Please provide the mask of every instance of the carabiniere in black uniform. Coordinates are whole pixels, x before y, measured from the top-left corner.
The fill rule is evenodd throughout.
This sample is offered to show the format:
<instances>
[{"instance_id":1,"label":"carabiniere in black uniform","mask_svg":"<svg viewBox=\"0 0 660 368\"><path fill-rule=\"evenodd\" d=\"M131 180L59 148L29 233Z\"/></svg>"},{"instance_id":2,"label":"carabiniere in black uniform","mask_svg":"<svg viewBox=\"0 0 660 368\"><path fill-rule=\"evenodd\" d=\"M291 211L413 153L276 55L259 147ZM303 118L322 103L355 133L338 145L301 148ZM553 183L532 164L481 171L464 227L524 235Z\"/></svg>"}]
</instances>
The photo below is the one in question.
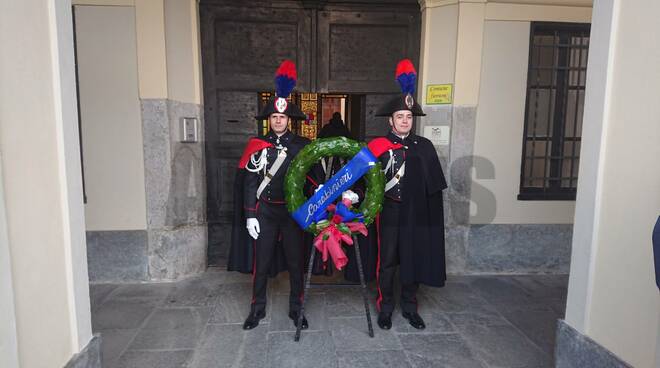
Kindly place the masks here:
<instances>
[{"instance_id":1,"label":"carabiniere in black uniform","mask_svg":"<svg viewBox=\"0 0 660 368\"><path fill-rule=\"evenodd\" d=\"M303 290L302 251L302 233L300 228L287 211L284 194L284 179L287 169L293 158L310 141L287 131L279 137L271 131L263 138L273 144L274 148L266 148L267 154L267 164L259 169L254 163L262 153L254 153L251 160L246 166L247 172L245 178L244 208L246 218L257 218L260 225L259 237L255 242L255 268L253 286L252 313L259 314L265 311L268 274L278 237L282 236L282 244L289 273L290 285L289 309L291 314L297 313L300 309L300 300ZM281 166L257 198L257 191L260 184L269 173L278 155L286 151L286 157Z\"/></svg>"},{"instance_id":2,"label":"carabiniere in black uniform","mask_svg":"<svg viewBox=\"0 0 660 368\"><path fill-rule=\"evenodd\" d=\"M377 273L378 294L377 307L379 311L378 324L384 330L392 327L391 317L395 306L394 293L394 278L398 266L401 289L400 305L403 317L407 319L410 325L418 329L425 329L425 323L417 311L416 293L420 284L435 287L443 286L446 278L445 267L443 198L442 192L447 186L437 153L431 141L410 131L406 137L394 134L394 123L390 122L392 129L385 138L403 147L382 154L379 158L386 177L384 205L377 223L379 234L379 259ZM395 114L400 111L409 111L412 116L425 116L420 106L413 97L416 74L410 60L404 59L397 66L397 80L402 88L402 95L395 97L379 109L375 115L393 119Z\"/></svg>"},{"instance_id":3,"label":"carabiniere in black uniform","mask_svg":"<svg viewBox=\"0 0 660 368\"><path fill-rule=\"evenodd\" d=\"M406 160L407 152L410 146L418 143L416 136L410 134L406 137L402 138L390 131L386 136L391 142L402 144L402 148L392 150L378 157L385 172L386 183L393 182L393 186L385 192L385 199L380 218L380 242L379 289L380 295L377 303L382 313L392 313L394 309L393 288L396 271L399 261L399 250L400 234L399 230L400 220L400 210L404 183L401 176L401 168ZM419 284L415 282L401 286L401 298L400 303L402 311L411 313L417 310L416 294Z\"/></svg>"},{"instance_id":4,"label":"carabiniere in black uniform","mask_svg":"<svg viewBox=\"0 0 660 368\"><path fill-rule=\"evenodd\" d=\"M297 76L294 62L285 59L280 65L275 74L275 95L270 97L255 118L259 121L267 120L269 124L269 133L264 137L251 138L248 142L239 163L234 186L234 220L232 226L232 237L227 265L229 271L249 272L253 273L253 296L250 307L250 312L243 325L243 329L249 330L257 327L266 314L267 278L285 269L289 271L290 287L289 316L296 326L300 313L303 288L302 250L302 231L287 211L284 193L284 179L288 168L294 157L310 141L286 130L281 131L282 115L286 116L288 125L291 120L304 120L308 117L294 103L287 100L296 83ZM301 327L307 329L308 322L303 316ZM276 245L281 238L281 247Z\"/></svg>"}]
</instances>

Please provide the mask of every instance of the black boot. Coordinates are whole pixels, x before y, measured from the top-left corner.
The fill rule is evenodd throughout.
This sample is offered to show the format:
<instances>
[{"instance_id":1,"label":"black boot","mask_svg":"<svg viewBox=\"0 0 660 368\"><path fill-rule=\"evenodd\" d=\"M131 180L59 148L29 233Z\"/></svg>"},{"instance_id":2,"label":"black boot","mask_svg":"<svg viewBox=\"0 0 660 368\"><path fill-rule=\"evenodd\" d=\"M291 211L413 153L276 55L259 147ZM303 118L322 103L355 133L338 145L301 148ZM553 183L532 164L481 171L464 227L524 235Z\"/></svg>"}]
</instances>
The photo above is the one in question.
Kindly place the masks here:
<instances>
[{"instance_id":1,"label":"black boot","mask_svg":"<svg viewBox=\"0 0 660 368\"><path fill-rule=\"evenodd\" d=\"M294 327L298 328L297 327L298 320L299 316L299 312L297 311L291 311L290 313L289 311L289 316L293 321ZM302 324L301 329L308 329L309 326L306 318L303 314L302 319Z\"/></svg>"},{"instance_id":2,"label":"black boot","mask_svg":"<svg viewBox=\"0 0 660 368\"><path fill-rule=\"evenodd\" d=\"M265 317L266 314L264 310L256 312L252 311L246 319L243 325L243 329L246 330L250 330L258 326L259 325L259 321Z\"/></svg>"},{"instance_id":3,"label":"black boot","mask_svg":"<svg viewBox=\"0 0 660 368\"><path fill-rule=\"evenodd\" d=\"M391 319L392 313L380 312L378 316L378 318L377 322L380 328L385 330L389 330L392 326L392 321Z\"/></svg>"},{"instance_id":4,"label":"black boot","mask_svg":"<svg viewBox=\"0 0 660 368\"><path fill-rule=\"evenodd\" d=\"M424 321L420 315L416 312L403 312L402 315L405 319L406 318L411 326L417 329L423 329L426 327Z\"/></svg>"}]
</instances>

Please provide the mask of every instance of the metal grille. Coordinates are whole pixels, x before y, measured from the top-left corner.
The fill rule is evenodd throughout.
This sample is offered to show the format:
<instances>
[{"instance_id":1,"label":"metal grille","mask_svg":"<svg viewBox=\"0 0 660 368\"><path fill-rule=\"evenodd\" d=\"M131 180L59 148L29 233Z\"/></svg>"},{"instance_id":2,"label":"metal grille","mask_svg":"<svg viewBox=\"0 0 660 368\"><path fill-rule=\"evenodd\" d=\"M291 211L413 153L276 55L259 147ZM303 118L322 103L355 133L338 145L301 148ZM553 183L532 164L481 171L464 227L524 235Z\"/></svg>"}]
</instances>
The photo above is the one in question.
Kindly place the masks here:
<instances>
[{"instance_id":1,"label":"metal grille","mask_svg":"<svg viewBox=\"0 0 660 368\"><path fill-rule=\"evenodd\" d=\"M574 200L577 184L585 88L590 26L589 24L533 22L531 27L524 134L523 139L519 200Z\"/></svg>"}]
</instances>

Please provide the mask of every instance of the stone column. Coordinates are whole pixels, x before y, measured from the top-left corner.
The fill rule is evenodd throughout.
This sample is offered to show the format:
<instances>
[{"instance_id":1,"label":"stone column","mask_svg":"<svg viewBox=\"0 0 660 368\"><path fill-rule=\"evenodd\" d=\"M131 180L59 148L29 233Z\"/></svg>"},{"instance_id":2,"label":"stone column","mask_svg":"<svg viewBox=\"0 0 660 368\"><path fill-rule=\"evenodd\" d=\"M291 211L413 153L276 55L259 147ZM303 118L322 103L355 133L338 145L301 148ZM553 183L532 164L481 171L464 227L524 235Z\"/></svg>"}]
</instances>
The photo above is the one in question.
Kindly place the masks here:
<instances>
[{"instance_id":1,"label":"stone column","mask_svg":"<svg viewBox=\"0 0 660 368\"><path fill-rule=\"evenodd\" d=\"M581 361L601 367L622 366L620 359L635 367L658 367L656 353L660 315L660 294L654 280L652 245L652 232L660 210L660 172L657 160L660 155L660 107L657 96L660 74L656 66L660 60L660 48L650 46L660 35L660 28L654 16L660 12L660 3L650 0L631 3L618 0L602 0L594 3L593 18L586 83L582 146L580 152L580 175L578 185L566 317L558 334L557 367L570 367Z\"/></svg>"},{"instance_id":2,"label":"stone column","mask_svg":"<svg viewBox=\"0 0 660 368\"><path fill-rule=\"evenodd\" d=\"M418 133L423 135L425 127L449 127L450 134L449 145L436 146L449 186L445 194L446 254L449 273L458 274L466 272L466 265L469 224L469 212L473 148L481 67L482 38L485 12L485 3L466 3L458 1L420 1L422 12L422 50L419 91L423 108L427 115L418 122ZM452 103L443 105L426 105L426 88L427 84L452 84L453 90Z\"/></svg>"},{"instance_id":3,"label":"stone column","mask_svg":"<svg viewBox=\"0 0 660 368\"><path fill-rule=\"evenodd\" d=\"M198 21L197 1L155 1L136 0L138 39L138 53L144 145L145 171L145 184L147 204L147 234L148 277L152 280L164 280L177 279L204 271L207 264L206 186L204 155L204 132L200 90ZM193 143L181 143L181 119L185 117L198 119L198 141Z\"/></svg>"},{"instance_id":4,"label":"stone column","mask_svg":"<svg viewBox=\"0 0 660 368\"><path fill-rule=\"evenodd\" d=\"M145 167L145 183L147 197L148 269L150 280L175 279L202 272L206 269L207 235L203 127L199 126L199 143L180 143L179 125L182 117L193 117L202 122L201 109L200 105L164 99L142 99L142 106Z\"/></svg>"},{"instance_id":5,"label":"stone column","mask_svg":"<svg viewBox=\"0 0 660 368\"><path fill-rule=\"evenodd\" d=\"M86 255L83 197L76 94L71 1L25 1L0 2L0 150L2 154L2 191L0 229L2 274L0 306L3 331L0 335L0 365L4 367L64 367L72 356L88 348L99 353L100 341L92 337ZM98 354L89 357L87 367L100 367L100 360ZM11 290L7 288L4 277L11 279Z\"/></svg>"}]
</instances>

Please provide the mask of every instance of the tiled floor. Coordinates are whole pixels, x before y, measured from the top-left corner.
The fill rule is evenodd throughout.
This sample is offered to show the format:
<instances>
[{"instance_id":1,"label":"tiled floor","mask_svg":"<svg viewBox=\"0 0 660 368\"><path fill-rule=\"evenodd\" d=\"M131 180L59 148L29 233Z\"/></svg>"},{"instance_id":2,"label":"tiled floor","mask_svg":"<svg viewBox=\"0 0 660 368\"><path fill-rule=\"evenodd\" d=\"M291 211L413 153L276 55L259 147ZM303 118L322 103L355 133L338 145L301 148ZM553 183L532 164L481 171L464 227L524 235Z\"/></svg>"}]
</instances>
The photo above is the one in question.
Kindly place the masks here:
<instances>
[{"instance_id":1,"label":"tiled floor","mask_svg":"<svg viewBox=\"0 0 660 368\"><path fill-rule=\"evenodd\" d=\"M102 334L103 366L107 368L128 367L144 368L195 367L445 367L487 368L494 367L552 367L556 319L563 316L566 294L567 276L506 276L450 277L446 287L440 289L423 287L419 291L420 313L427 321L427 328L420 332L410 327L397 311L394 315L393 330L381 331L374 322L375 338L368 338L363 305L359 290L351 288L314 289L308 294L307 314L311 329L304 331L300 343L293 342L294 328L287 315L288 283L285 273L270 283L267 317L254 331L242 331L241 326L248 311L251 294L250 276L211 269L201 276L175 283L147 284L96 284L91 286L93 330Z\"/></svg>"}]
</instances>

